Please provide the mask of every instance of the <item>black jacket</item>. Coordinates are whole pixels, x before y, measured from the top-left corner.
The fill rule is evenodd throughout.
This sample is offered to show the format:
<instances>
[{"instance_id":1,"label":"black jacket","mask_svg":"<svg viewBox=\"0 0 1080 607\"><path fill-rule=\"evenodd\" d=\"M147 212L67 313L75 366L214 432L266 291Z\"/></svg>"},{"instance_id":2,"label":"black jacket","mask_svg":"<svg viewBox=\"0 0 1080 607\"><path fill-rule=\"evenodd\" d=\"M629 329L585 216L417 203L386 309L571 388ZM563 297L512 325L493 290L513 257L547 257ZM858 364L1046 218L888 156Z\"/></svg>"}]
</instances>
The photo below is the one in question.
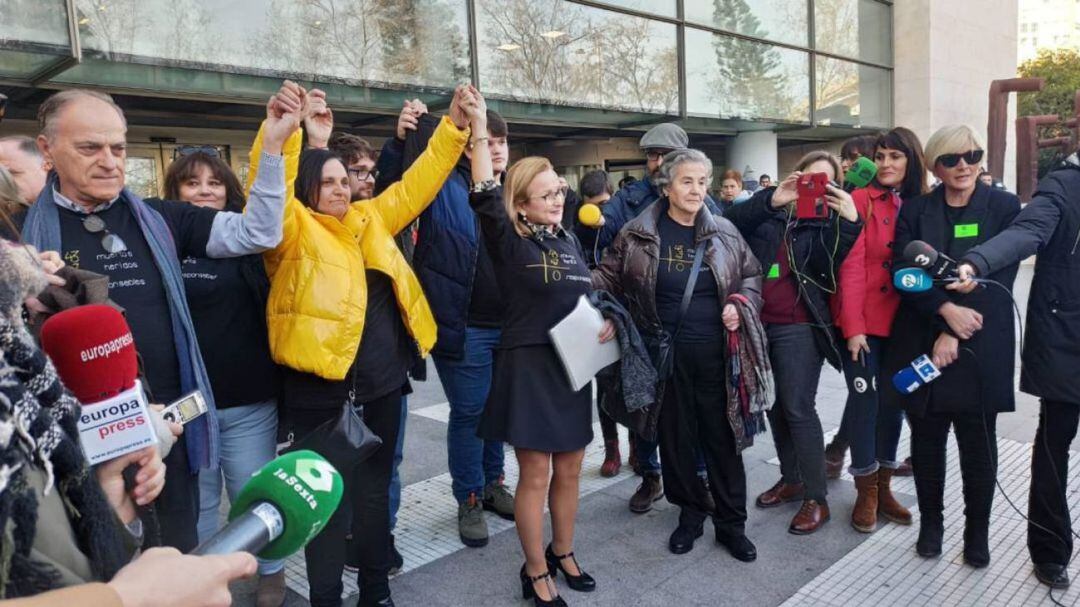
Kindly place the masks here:
<instances>
[{"instance_id":1,"label":"black jacket","mask_svg":"<svg viewBox=\"0 0 1080 607\"><path fill-rule=\"evenodd\" d=\"M1076 378L1080 365L1080 165L1074 155L1066 164L1047 175L1040 183L1035 196L1008 228L989 241L969 251L963 258L976 266L981 276L991 275L1034 253L1038 253L1028 306L1022 362L1021 390L1047 400L1080 403L1080 381Z\"/></svg>"},{"instance_id":2,"label":"black jacket","mask_svg":"<svg viewBox=\"0 0 1080 607\"><path fill-rule=\"evenodd\" d=\"M828 299L836 290L840 265L856 241L862 229L862 221L850 222L833 214L828 221L790 221L788 211L772 209L771 202L775 187L757 191L752 198L744 203L734 205L724 211L723 216L738 228L763 268L771 268L776 261L782 238L786 238L787 247L796 261L795 271L803 277L798 284L800 296L806 303L815 324L815 340L822 354L836 368L840 370L842 345L837 343Z\"/></svg>"},{"instance_id":3,"label":"black jacket","mask_svg":"<svg viewBox=\"0 0 1080 607\"><path fill-rule=\"evenodd\" d=\"M890 381L894 374L921 355L932 355L935 340L949 328L937 310L947 302L974 309L983 315L983 328L970 339L960 343L959 359L941 372L942 376L907 397L890 387L880 391L882 399L913 414L977 412L980 407L989 412L1013 411L1015 407L1013 378L1015 341L1011 295L999 287L990 285L964 296L939 286L922 293L901 293L901 305L894 319L889 343L882 360L882 377ZM1009 225L1020 210L1019 199L1013 194L978 184L962 217L953 224L947 216L944 186L904 203L900 210L893 247L895 269L907 265L902 258L903 249L913 240L921 240L954 259L959 259L973 247L994 237ZM987 276L1011 290L1018 268L1015 262ZM977 224L977 229L957 230L959 226ZM953 237L975 231L975 236Z\"/></svg>"}]
</instances>

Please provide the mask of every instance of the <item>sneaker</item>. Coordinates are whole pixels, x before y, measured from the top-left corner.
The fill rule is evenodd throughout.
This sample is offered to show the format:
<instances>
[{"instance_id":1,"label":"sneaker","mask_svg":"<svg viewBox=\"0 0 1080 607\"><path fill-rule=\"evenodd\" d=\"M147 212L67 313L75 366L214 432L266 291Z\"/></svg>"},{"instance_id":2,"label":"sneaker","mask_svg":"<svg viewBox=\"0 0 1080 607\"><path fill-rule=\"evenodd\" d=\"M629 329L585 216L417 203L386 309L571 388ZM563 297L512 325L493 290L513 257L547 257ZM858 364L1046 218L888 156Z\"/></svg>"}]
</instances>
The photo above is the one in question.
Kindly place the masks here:
<instances>
[{"instance_id":1,"label":"sneaker","mask_svg":"<svg viewBox=\"0 0 1080 607\"><path fill-rule=\"evenodd\" d=\"M494 513L505 520L514 521L514 496L506 487L501 478L500 480L489 484L484 488L483 495L483 510L494 512Z\"/></svg>"},{"instance_id":2,"label":"sneaker","mask_svg":"<svg viewBox=\"0 0 1080 607\"><path fill-rule=\"evenodd\" d=\"M403 557L396 548L394 535L391 533L389 546L390 548L390 568L388 574L391 575L395 575L401 572L404 564Z\"/></svg>"},{"instance_id":3,"label":"sneaker","mask_svg":"<svg viewBox=\"0 0 1080 607\"><path fill-rule=\"evenodd\" d=\"M488 528L483 513L483 507L475 493L470 493L466 501L459 505L458 518L459 536L463 544L469 547L482 547L488 544L489 538Z\"/></svg>"}]
</instances>

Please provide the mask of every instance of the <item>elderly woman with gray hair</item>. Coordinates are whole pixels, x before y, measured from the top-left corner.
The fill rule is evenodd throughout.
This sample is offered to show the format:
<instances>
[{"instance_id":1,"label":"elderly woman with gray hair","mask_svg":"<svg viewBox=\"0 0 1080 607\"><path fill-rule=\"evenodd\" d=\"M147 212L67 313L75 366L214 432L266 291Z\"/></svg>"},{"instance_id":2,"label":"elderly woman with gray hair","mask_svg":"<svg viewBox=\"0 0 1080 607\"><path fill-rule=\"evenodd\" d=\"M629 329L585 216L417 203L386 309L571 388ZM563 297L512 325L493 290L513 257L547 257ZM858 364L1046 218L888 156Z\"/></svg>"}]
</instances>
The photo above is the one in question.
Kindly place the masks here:
<instances>
[{"instance_id":1,"label":"elderly woman with gray hair","mask_svg":"<svg viewBox=\"0 0 1080 607\"><path fill-rule=\"evenodd\" d=\"M735 226L707 210L705 201L712 177L712 162L699 150L687 149L667 153L656 181L663 196L623 228L593 275L593 286L623 297L642 336L662 351L670 347L670 372L662 362L665 356L658 356L658 374L663 387L658 429L663 479L668 500L681 508L680 521L668 544L673 554L690 552L696 539L702 535L705 518L712 514L718 540L740 561L754 561L757 548L745 537L746 505L746 480L738 437L743 435L741 424L730 423L726 379L728 332L740 329L740 314L732 297L737 298L754 319L761 307L761 267ZM705 487L697 478L697 452L704 456L715 510L708 505Z\"/></svg>"}]
</instances>

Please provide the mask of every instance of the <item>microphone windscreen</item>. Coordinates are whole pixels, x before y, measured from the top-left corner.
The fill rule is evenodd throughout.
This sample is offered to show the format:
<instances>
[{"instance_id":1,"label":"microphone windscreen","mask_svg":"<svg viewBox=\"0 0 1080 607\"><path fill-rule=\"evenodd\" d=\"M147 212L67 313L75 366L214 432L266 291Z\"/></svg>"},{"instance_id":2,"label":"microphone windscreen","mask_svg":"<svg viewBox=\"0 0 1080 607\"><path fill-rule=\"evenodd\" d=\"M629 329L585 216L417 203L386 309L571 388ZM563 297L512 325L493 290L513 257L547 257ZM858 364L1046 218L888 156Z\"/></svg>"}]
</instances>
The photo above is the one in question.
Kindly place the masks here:
<instances>
[{"instance_id":1,"label":"microphone windscreen","mask_svg":"<svg viewBox=\"0 0 1080 607\"><path fill-rule=\"evenodd\" d=\"M933 286L933 279L921 268L904 268L899 270L894 274L893 283L895 288L903 292L916 293L920 293L930 290Z\"/></svg>"},{"instance_id":2,"label":"microphone windscreen","mask_svg":"<svg viewBox=\"0 0 1080 607\"><path fill-rule=\"evenodd\" d=\"M920 388L923 383L913 367L909 366L905 366L893 376L892 382L896 390L902 394L907 395L911 394Z\"/></svg>"},{"instance_id":3,"label":"microphone windscreen","mask_svg":"<svg viewBox=\"0 0 1080 607\"><path fill-rule=\"evenodd\" d=\"M129 327L121 312L109 306L93 304L67 309L52 316L44 322L41 331L42 348L52 361L62 382L82 404L91 404L109 398L134 387L138 371L135 344Z\"/></svg>"},{"instance_id":4,"label":"microphone windscreen","mask_svg":"<svg viewBox=\"0 0 1080 607\"><path fill-rule=\"evenodd\" d=\"M868 158L860 156L851 166L845 174L845 183L850 184L856 188L862 188L867 186L877 175L878 168L875 162Z\"/></svg>"},{"instance_id":5,"label":"microphone windscreen","mask_svg":"<svg viewBox=\"0 0 1080 607\"><path fill-rule=\"evenodd\" d=\"M599 206L591 203L586 203L581 205L578 211L578 219L580 223L586 226L595 228L601 226L602 216L602 212Z\"/></svg>"},{"instance_id":6,"label":"microphone windscreen","mask_svg":"<svg viewBox=\"0 0 1080 607\"><path fill-rule=\"evenodd\" d=\"M264 548L257 556L266 559L281 559L296 553L321 531L340 503L343 492L343 481L339 472L322 456L310 450L299 450L282 455L268 463L256 473L240 491L230 510L229 519L234 519L260 502L270 503L280 511L284 519L284 529L281 535Z\"/></svg>"},{"instance_id":7,"label":"microphone windscreen","mask_svg":"<svg viewBox=\"0 0 1080 607\"><path fill-rule=\"evenodd\" d=\"M919 240L913 240L904 248L903 255L904 259L923 269L931 267L938 259L938 252L926 242Z\"/></svg>"}]
</instances>

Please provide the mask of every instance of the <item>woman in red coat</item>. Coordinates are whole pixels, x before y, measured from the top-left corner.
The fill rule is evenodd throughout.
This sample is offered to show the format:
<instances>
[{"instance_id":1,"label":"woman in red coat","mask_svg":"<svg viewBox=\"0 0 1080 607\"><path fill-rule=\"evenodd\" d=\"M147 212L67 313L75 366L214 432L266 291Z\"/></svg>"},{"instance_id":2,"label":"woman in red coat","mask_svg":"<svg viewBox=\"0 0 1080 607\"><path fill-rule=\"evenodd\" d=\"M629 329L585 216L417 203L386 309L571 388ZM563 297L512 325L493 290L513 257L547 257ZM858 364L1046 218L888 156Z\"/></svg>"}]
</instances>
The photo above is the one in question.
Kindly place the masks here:
<instances>
[{"instance_id":1,"label":"woman in red coat","mask_svg":"<svg viewBox=\"0 0 1080 607\"><path fill-rule=\"evenodd\" d=\"M901 299L892 284L893 243L897 218L902 201L927 192L925 162L920 141L909 129L898 127L877 137L874 159L879 171L870 186L855 191L852 196L865 227L840 269L839 290L832 302L837 326L846 342L849 354L843 362L849 393L847 405L850 422L848 432L852 455L850 472L854 477L858 494L851 521L854 528L866 534L875 531L878 513L888 520L905 525L911 523L911 513L892 497L890 485L894 470L898 467L897 450L902 424L902 412L894 408L886 410L879 406L878 386L889 386L888 378L879 377L882 352L887 347L890 329Z\"/></svg>"}]
</instances>

